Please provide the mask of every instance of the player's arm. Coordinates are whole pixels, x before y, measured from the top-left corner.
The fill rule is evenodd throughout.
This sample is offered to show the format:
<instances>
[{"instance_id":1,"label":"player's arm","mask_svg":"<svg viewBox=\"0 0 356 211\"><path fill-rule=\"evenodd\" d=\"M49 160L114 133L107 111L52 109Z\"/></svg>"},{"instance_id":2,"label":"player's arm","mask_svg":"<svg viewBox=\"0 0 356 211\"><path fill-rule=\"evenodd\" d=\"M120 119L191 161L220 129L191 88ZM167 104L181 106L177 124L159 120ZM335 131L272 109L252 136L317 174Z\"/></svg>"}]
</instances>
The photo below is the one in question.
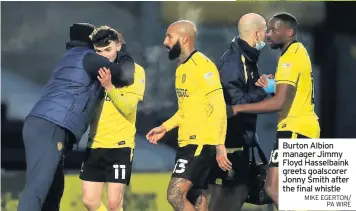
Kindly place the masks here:
<instances>
[{"instance_id":1,"label":"player's arm","mask_svg":"<svg viewBox=\"0 0 356 211\"><path fill-rule=\"evenodd\" d=\"M225 142L226 132L227 126L227 122L226 107L225 103L222 89L218 89L208 94L207 95L207 99L208 97L209 104L206 109L207 115L211 112L213 112L211 114L215 119L214 123L217 124L215 128L219 128L219 132L218 145L223 145Z\"/></svg>"},{"instance_id":2,"label":"player's arm","mask_svg":"<svg viewBox=\"0 0 356 211\"><path fill-rule=\"evenodd\" d=\"M198 75L198 81L200 81L200 85L205 93L208 100L208 104L206 105L205 114L215 120L211 121L217 126L215 126L218 130L219 137L217 141L218 145L224 145L225 141L227 122L226 110L226 106L223 92L220 80L218 71L216 70L206 71L208 70L197 70L197 72L201 74Z\"/></svg>"},{"instance_id":3,"label":"player's arm","mask_svg":"<svg viewBox=\"0 0 356 211\"><path fill-rule=\"evenodd\" d=\"M216 159L219 167L223 170L229 170L232 168L232 164L227 157L227 151L225 145L227 125L227 120L225 100L223 94L221 87L219 88L207 93L207 97L210 105L209 104L207 111L207 115L211 115L214 120L213 122L218 130L218 133L216 147ZM218 75L215 80L220 84ZM209 88L209 83L208 86Z\"/></svg>"},{"instance_id":4,"label":"player's arm","mask_svg":"<svg viewBox=\"0 0 356 211\"><path fill-rule=\"evenodd\" d=\"M247 104L241 105L236 105L227 108L235 115L238 113L267 113L279 111L284 107L289 107L293 102L296 90L296 86L300 71L298 67L296 62L287 62L279 64L276 77L277 78L276 85L276 91L274 96L258 103Z\"/></svg>"},{"instance_id":5,"label":"player's arm","mask_svg":"<svg viewBox=\"0 0 356 211\"><path fill-rule=\"evenodd\" d=\"M152 129L147 133L146 137L149 142L153 144L157 144L157 143L166 133L174 128L179 126L182 120L182 114L181 110L178 109L178 110L170 119L165 122L160 126Z\"/></svg>"},{"instance_id":6,"label":"player's arm","mask_svg":"<svg viewBox=\"0 0 356 211\"><path fill-rule=\"evenodd\" d=\"M110 69L110 70L112 77L113 82L115 85L126 86L133 84L134 80L134 63L131 57L127 56L120 58L121 59L117 63L113 63L104 57L99 55L95 53L89 53L84 56L83 63L84 68L88 73L93 78L98 76L98 73L99 69L104 67Z\"/></svg>"},{"instance_id":7,"label":"player's arm","mask_svg":"<svg viewBox=\"0 0 356 211\"><path fill-rule=\"evenodd\" d=\"M134 84L126 88L111 88L111 90L107 90L108 95L110 98L112 102L121 114L126 118L132 114L132 113L137 111L137 106L138 102L143 100L144 93L145 89L145 73L143 69L139 69L141 70L136 70L135 76L135 80Z\"/></svg>"},{"instance_id":8,"label":"player's arm","mask_svg":"<svg viewBox=\"0 0 356 211\"><path fill-rule=\"evenodd\" d=\"M166 133L167 132L179 126L183 118L181 110L178 107L178 111L169 119L161 125L152 129L147 133L146 137L149 142L153 144L157 144L157 143Z\"/></svg>"},{"instance_id":9,"label":"player's arm","mask_svg":"<svg viewBox=\"0 0 356 211\"><path fill-rule=\"evenodd\" d=\"M182 120L182 113L180 109L178 108L177 112L169 119L162 124L162 125L165 129L167 132L177 127L178 127Z\"/></svg>"},{"instance_id":10,"label":"player's arm","mask_svg":"<svg viewBox=\"0 0 356 211\"><path fill-rule=\"evenodd\" d=\"M239 77L239 73L243 72L244 70L243 64L236 61L228 61L221 65L219 73L221 78L221 82L224 89L224 94L227 101L232 102L232 105L243 104L258 102L262 100L267 96L264 90L260 87L256 87L248 92L243 91L242 87L244 86L243 81ZM253 77L258 79L260 77Z\"/></svg>"},{"instance_id":11,"label":"player's arm","mask_svg":"<svg viewBox=\"0 0 356 211\"><path fill-rule=\"evenodd\" d=\"M232 110L233 114L235 115L238 113L267 113L279 111L285 106L290 106L292 103L294 99L295 93L296 88L293 86L289 84L285 84L281 83L282 84L277 84L276 88L276 92L274 96L258 103L247 104L239 105L232 106Z\"/></svg>"},{"instance_id":12,"label":"player's arm","mask_svg":"<svg viewBox=\"0 0 356 211\"><path fill-rule=\"evenodd\" d=\"M107 93L110 98L112 102L120 113L125 117L127 117L136 111L137 106L138 102L138 98L135 96L125 92L118 88L113 87L112 89L108 90L107 89Z\"/></svg>"},{"instance_id":13,"label":"player's arm","mask_svg":"<svg viewBox=\"0 0 356 211\"><path fill-rule=\"evenodd\" d=\"M224 97L218 72L217 69L208 71L206 70L210 68L206 68L205 70L196 71L203 74L198 75L198 80L201 81L201 86L207 97L208 103L207 107L205 111L208 116L212 119L216 129L218 130L216 146L216 159L219 167L224 170L229 170L233 166L227 157L227 153L225 145L225 141L227 125L227 120L225 100Z\"/></svg>"}]
</instances>

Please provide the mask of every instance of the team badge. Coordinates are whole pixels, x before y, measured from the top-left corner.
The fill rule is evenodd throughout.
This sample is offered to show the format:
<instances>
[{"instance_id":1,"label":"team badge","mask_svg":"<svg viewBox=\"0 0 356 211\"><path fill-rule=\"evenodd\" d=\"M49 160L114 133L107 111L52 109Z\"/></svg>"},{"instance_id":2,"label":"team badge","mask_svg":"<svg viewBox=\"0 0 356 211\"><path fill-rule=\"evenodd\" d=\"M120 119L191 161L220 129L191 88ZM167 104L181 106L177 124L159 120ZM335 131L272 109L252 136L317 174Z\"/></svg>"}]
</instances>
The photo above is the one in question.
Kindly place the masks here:
<instances>
[{"instance_id":1,"label":"team badge","mask_svg":"<svg viewBox=\"0 0 356 211\"><path fill-rule=\"evenodd\" d=\"M61 151L63 148L63 146L62 142L57 142L57 147L58 151Z\"/></svg>"},{"instance_id":2,"label":"team badge","mask_svg":"<svg viewBox=\"0 0 356 211\"><path fill-rule=\"evenodd\" d=\"M182 77L182 82L183 84L186 80L186 74L183 74Z\"/></svg>"}]
</instances>

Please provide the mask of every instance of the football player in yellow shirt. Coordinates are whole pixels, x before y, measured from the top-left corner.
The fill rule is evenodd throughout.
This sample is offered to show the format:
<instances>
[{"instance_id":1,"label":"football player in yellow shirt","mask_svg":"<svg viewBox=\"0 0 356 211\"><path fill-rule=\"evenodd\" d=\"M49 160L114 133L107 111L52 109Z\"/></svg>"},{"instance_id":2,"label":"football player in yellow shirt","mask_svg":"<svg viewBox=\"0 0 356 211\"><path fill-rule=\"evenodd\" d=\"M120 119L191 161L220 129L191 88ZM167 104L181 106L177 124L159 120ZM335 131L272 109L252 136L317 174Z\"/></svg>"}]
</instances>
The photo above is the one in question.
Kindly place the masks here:
<instances>
[{"instance_id":1,"label":"football player in yellow shirt","mask_svg":"<svg viewBox=\"0 0 356 211\"><path fill-rule=\"evenodd\" d=\"M122 210L125 188L130 182L133 155L135 144L137 103L143 100L145 86L145 73L143 68L135 63L134 83L126 87L114 87L111 81L111 75L109 70L104 68L99 71L98 79L105 90L105 96L90 126L89 139L84 161L82 167L80 175L82 182L82 188L83 194L82 199L84 204L89 211L102 211L107 210L101 201L104 183L108 183L108 202L107 206L108 210L113 211ZM99 28L93 32L92 39L96 52L114 62L123 61L128 53L122 34L109 27L105 26ZM124 62L122 68L126 68Z\"/></svg>"},{"instance_id":2,"label":"football player in yellow shirt","mask_svg":"<svg viewBox=\"0 0 356 211\"><path fill-rule=\"evenodd\" d=\"M169 26L165 37L164 44L169 50L169 59L172 60L179 58L179 65L176 70L176 77L175 84L178 101L178 110L175 115L158 127L151 130L146 137L150 142L155 144L164 136L166 132L176 127L179 127L178 138L178 143L179 147L176 156L176 162L169 185L167 193L168 201L175 210L180 211L207 210L207 206L206 197L204 191L208 185L208 175L215 162L215 156L220 167L226 170L231 169L231 164L227 157L226 149L224 145L227 121L226 112L226 107L224 99L218 71L214 63L199 51L195 50L196 28L194 24L189 21L177 21Z\"/></svg>"},{"instance_id":3,"label":"football player in yellow shirt","mask_svg":"<svg viewBox=\"0 0 356 211\"><path fill-rule=\"evenodd\" d=\"M233 106L233 110L234 114L243 113L266 113L278 111L278 117L277 136L271 156L266 185L266 190L278 209L278 138L319 138L320 130L318 118L314 111L314 89L311 62L307 51L303 44L296 40L297 30L298 26L297 21L291 14L285 13L280 13L273 16L269 23L269 29L267 33L267 40L272 49L281 49L281 54L278 63L275 79L276 88L274 96L261 102L257 103ZM262 76L256 85L267 87L266 81L266 76Z\"/></svg>"}]
</instances>

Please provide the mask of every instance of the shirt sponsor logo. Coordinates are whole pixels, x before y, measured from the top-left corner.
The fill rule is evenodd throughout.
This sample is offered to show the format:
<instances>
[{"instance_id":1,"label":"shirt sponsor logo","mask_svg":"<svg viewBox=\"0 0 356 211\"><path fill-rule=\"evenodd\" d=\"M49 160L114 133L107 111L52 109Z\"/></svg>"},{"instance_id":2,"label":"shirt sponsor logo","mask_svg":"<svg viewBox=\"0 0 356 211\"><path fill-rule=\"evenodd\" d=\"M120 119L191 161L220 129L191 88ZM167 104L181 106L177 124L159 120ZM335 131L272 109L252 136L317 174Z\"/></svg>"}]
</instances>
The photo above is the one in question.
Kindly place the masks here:
<instances>
[{"instance_id":1,"label":"shirt sponsor logo","mask_svg":"<svg viewBox=\"0 0 356 211\"><path fill-rule=\"evenodd\" d=\"M178 97L189 97L188 92L188 90L186 89L176 88L176 93Z\"/></svg>"},{"instance_id":2,"label":"shirt sponsor logo","mask_svg":"<svg viewBox=\"0 0 356 211\"><path fill-rule=\"evenodd\" d=\"M293 65L292 64L288 63L283 63L282 62L281 67L285 68L289 68Z\"/></svg>"}]
</instances>

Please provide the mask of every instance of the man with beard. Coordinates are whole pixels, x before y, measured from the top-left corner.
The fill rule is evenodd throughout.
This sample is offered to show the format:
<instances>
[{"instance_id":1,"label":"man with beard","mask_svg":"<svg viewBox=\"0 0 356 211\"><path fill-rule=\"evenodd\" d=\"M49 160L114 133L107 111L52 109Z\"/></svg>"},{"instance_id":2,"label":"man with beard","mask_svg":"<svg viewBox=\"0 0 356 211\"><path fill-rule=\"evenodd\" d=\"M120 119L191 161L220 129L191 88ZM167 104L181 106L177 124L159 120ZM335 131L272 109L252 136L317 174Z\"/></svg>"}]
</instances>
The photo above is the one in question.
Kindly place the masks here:
<instances>
[{"instance_id":1,"label":"man with beard","mask_svg":"<svg viewBox=\"0 0 356 211\"><path fill-rule=\"evenodd\" d=\"M269 30L267 33L267 40L272 49L281 49L281 55L278 64L275 81L276 87L274 96L261 102L249 104L232 106L233 114L244 113L263 113L278 112L277 138L276 138L273 151L271 152L270 165L268 172L266 184L266 192L271 197L278 210L278 139L283 138L290 138L294 139L303 138L319 138L320 130L317 116L314 111L314 92L311 62L307 51L303 44L296 40L297 30L298 26L297 21L291 14L285 13L280 13L273 16L269 23ZM268 87L267 76L264 76L255 84L262 87Z\"/></svg>"},{"instance_id":2,"label":"man with beard","mask_svg":"<svg viewBox=\"0 0 356 211\"><path fill-rule=\"evenodd\" d=\"M87 129L89 124L94 117L95 109L103 97L103 89L97 79L99 69L103 67L109 68L112 74L113 84L123 86L132 84L134 72L133 65L133 60L128 56L120 62L115 64L94 52L92 43L89 36L95 28L92 24L77 23L70 26L70 40L66 45L67 50L56 66L49 80L42 93L41 97L31 110L25 121L23 129L23 139L25 148L27 168L26 177L26 184L19 202L18 211L58 211L64 188L63 159L65 152L71 150L74 142L79 142L81 138Z\"/></svg>"},{"instance_id":3,"label":"man with beard","mask_svg":"<svg viewBox=\"0 0 356 211\"><path fill-rule=\"evenodd\" d=\"M259 102L263 100L266 96L266 92L262 88L255 85L260 76L259 75L257 63L260 53L265 44L264 41L267 27L266 22L262 16L253 13L249 13L241 17L238 24L239 37L235 37L228 49L223 55L217 64L222 82L226 104L231 105ZM209 210L214 211L224 210L225 211L237 211L241 209L248 195L249 189L249 157L252 145L256 137L257 114L240 114L229 118L227 124L227 131L225 145L228 152L228 157L232 164L232 169L228 172L220 170L217 165L212 171L210 176L211 190L211 198L209 204Z\"/></svg>"},{"instance_id":4,"label":"man with beard","mask_svg":"<svg viewBox=\"0 0 356 211\"><path fill-rule=\"evenodd\" d=\"M108 210L113 211L123 210L123 201L126 185L130 183L133 154L135 143L137 105L143 98L145 87L145 73L143 68L135 63L134 83L127 87L113 86L111 78L111 73L105 68L101 69L98 78L101 84L105 89L105 97L102 101L100 107L97 111L96 115L91 124L88 144L80 175L82 182L82 189L83 193L82 200L88 211L102 211L107 210L101 201L104 184L108 182L108 202L107 206ZM91 36L95 51L100 55L115 63L119 63L129 55L123 35L110 27L103 26L95 30Z\"/></svg>"},{"instance_id":5,"label":"man with beard","mask_svg":"<svg viewBox=\"0 0 356 211\"><path fill-rule=\"evenodd\" d=\"M201 53L195 50L196 28L194 24L189 21L178 21L169 26L165 37L164 44L169 50L169 59L172 60L179 58L179 65L176 71L176 92L178 99L178 110L175 115L161 125L149 131L146 137L151 143L155 144L164 136L166 132L176 127L179 127L178 142L179 146L176 157L176 162L169 185L167 193L168 201L175 210L180 211L207 210L207 205L205 191L208 185L208 176L212 167L215 162L215 155L221 169L228 170L231 168L231 164L227 158L226 150L224 145L226 129L226 108L218 71L215 65L211 60Z\"/></svg>"}]
</instances>

